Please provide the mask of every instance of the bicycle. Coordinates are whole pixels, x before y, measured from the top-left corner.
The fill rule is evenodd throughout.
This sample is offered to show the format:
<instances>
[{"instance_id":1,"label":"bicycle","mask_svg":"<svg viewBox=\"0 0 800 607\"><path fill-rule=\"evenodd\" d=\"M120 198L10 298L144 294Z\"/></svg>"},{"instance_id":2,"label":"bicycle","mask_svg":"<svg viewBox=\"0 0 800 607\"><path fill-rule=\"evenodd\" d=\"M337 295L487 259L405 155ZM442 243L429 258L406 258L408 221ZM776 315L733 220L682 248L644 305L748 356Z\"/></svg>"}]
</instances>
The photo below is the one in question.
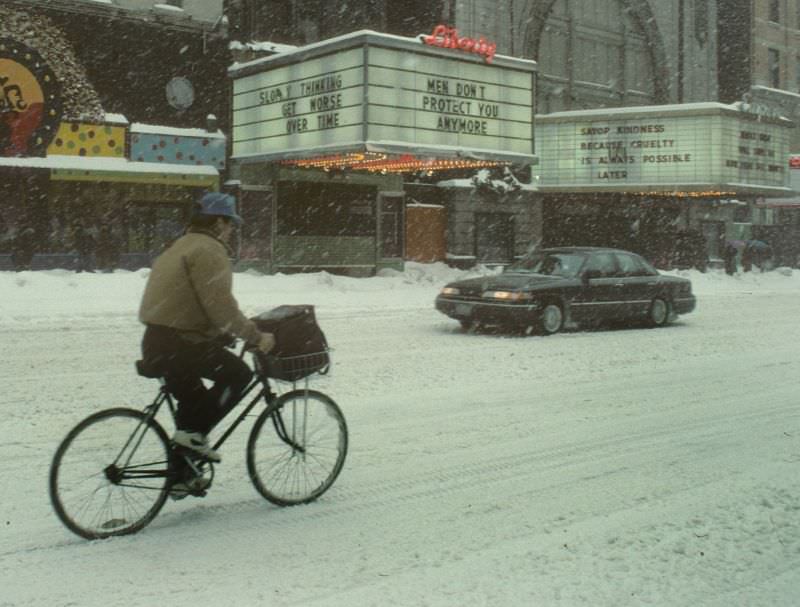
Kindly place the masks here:
<instances>
[{"instance_id":1,"label":"bicycle","mask_svg":"<svg viewBox=\"0 0 800 607\"><path fill-rule=\"evenodd\" d=\"M81 421L67 435L56 450L49 473L49 494L57 516L66 527L81 537L91 540L136 533L150 523L162 509L168 497L205 496L214 479L214 464L191 451L173 444L156 417L165 402L175 422L176 405L159 370L137 360L137 372L144 377L159 379L161 386L154 400L142 410L121 407L102 410ZM325 393L308 389L309 376L315 372L327 372L328 352L281 358L266 356L253 351L244 345L239 356L250 350L252 355L254 378L237 401L236 407L258 388L256 396L227 427L213 447L217 451L261 400L267 405L254 422L247 442L246 459L249 478L261 496L279 507L311 503L327 491L340 473L347 453L348 439L347 425L339 406ZM270 380L276 377L291 377L291 390L279 395L273 392ZM178 493L172 487L180 482L185 490Z\"/></svg>"}]
</instances>

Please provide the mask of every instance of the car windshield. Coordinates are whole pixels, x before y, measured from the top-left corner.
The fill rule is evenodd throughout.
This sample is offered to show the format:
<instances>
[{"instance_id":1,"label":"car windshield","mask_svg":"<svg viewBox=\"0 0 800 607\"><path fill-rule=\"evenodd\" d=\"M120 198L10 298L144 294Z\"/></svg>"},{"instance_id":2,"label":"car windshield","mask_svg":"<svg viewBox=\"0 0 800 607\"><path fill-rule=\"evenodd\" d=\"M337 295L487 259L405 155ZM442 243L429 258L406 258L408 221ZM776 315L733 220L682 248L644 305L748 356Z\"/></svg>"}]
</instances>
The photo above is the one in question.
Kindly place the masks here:
<instances>
[{"instance_id":1,"label":"car windshield","mask_svg":"<svg viewBox=\"0 0 800 607\"><path fill-rule=\"evenodd\" d=\"M555 252L538 252L526 256L506 268L505 273L531 273L568 278L576 277L585 259L584 254Z\"/></svg>"}]
</instances>

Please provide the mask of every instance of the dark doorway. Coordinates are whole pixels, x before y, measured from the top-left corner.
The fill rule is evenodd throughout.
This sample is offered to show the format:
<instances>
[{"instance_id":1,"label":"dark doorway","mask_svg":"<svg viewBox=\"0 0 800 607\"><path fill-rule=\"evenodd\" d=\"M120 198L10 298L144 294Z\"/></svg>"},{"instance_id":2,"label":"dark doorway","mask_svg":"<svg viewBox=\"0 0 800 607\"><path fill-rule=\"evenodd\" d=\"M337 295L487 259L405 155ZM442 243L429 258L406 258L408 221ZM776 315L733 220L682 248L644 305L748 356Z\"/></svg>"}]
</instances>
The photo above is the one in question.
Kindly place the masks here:
<instances>
[{"instance_id":1,"label":"dark doorway","mask_svg":"<svg viewBox=\"0 0 800 607\"><path fill-rule=\"evenodd\" d=\"M404 200L403 196L381 196L380 225L380 258L384 259L403 258L403 236L404 232L403 217Z\"/></svg>"}]
</instances>

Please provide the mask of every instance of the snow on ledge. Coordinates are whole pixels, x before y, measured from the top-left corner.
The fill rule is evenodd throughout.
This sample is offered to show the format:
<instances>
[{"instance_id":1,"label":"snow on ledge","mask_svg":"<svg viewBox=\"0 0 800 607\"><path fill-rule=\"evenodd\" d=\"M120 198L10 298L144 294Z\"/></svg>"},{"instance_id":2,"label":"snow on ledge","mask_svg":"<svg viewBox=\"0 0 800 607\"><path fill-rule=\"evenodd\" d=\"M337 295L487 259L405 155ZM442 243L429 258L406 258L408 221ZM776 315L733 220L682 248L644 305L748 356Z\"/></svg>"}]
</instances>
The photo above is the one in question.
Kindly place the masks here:
<instances>
[{"instance_id":1,"label":"snow on ledge","mask_svg":"<svg viewBox=\"0 0 800 607\"><path fill-rule=\"evenodd\" d=\"M114 113L108 113L108 112L104 114L104 121L109 124L126 125L130 124L127 117L122 114Z\"/></svg>"},{"instance_id":2,"label":"snow on ledge","mask_svg":"<svg viewBox=\"0 0 800 607\"><path fill-rule=\"evenodd\" d=\"M181 7L177 6L168 4L159 3L153 5L153 9L160 11L171 12L178 14L183 14L185 10Z\"/></svg>"},{"instance_id":3,"label":"snow on ledge","mask_svg":"<svg viewBox=\"0 0 800 607\"><path fill-rule=\"evenodd\" d=\"M163 135L182 137L202 137L216 139L224 139L225 135L220 131L210 132L201 128L181 128L169 127L139 123L132 123L129 131L133 134L140 134Z\"/></svg>"},{"instance_id":4,"label":"snow on ledge","mask_svg":"<svg viewBox=\"0 0 800 607\"><path fill-rule=\"evenodd\" d=\"M229 44L229 50L246 50L258 52L265 52L284 53L296 50L299 47L292 45L275 43L268 41L252 41L248 42L232 41Z\"/></svg>"},{"instance_id":5,"label":"snow on ledge","mask_svg":"<svg viewBox=\"0 0 800 607\"><path fill-rule=\"evenodd\" d=\"M440 209L445 208L444 205L440 204L425 203L417 202L406 203L406 208L423 208Z\"/></svg>"},{"instance_id":6,"label":"snow on ledge","mask_svg":"<svg viewBox=\"0 0 800 607\"><path fill-rule=\"evenodd\" d=\"M0 166L57 170L71 170L113 172L136 173L155 173L217 176L219 173L217 169L209 165L197 165L143 162L130 161L124 158L67 156L68 155L52 155L45 157L0 157Z\"/></svg>"},{"instance_id":7,"label":"snow on ledge","mask_svg":"<svg viewBox=\"0 0 800 607\"><path fill-rule=\"evenodd\" d=\"M761 91L777 95L784 96L792 97L796 98L800 101L800 93L798 93L782 89L778 89L761 85L755 85L751 86L751 91L756 92Z\"/></svg>"}]
</instances>

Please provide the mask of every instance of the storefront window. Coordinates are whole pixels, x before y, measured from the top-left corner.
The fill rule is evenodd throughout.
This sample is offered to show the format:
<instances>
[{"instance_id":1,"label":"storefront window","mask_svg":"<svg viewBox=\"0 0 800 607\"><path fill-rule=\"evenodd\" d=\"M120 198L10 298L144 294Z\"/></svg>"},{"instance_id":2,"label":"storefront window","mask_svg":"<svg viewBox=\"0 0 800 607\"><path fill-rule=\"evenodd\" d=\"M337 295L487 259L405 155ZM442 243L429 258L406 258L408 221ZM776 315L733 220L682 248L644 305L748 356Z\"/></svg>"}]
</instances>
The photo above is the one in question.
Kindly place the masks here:
<instances>
[{"instance_id":1,"label":"storefront window","mask_svg":"<svg viewBox=\"0 0 800 607\"><path fill-rule=\"evenodd\" d=\"M768 68L770 80L770 85L774 88L780 88L780 52L776 49L768 49Z\"/></svg>"},{"instance_id":2,"label":"storefront window","mask_svg":"<svg viewBox=\"0 0 800 607\"><path fill-rule=\"evenodd\" d=\"M797 92L800 92L800 55L797 55L795 59L796 81L796 88Z\"/></svg>"},{"instance_id":3,"label":"storefront window","mask_svg":"<svg viewBox=\"0 0 800 607\"><path fill-rule=\"evenodd\" d=\"M374 236L376 231L375 206L377 191L376 187L345 184L332 184L312 182L279 182L278 187L277 234L284 236Z\"/></svg>"},{"instance_id":4,"label":"storefront window","mask_svg":"<svg viewBox=\"0 0 800 607\"><path fill-rule=\"evenodd\" d=\"M240 255L241 259L264 259L269 257L271 248L272 210L273 194L269 191L242 191L239 197L239 211L244 221L241 230L241 242Z\"/></svg>"},{"instance_id":5,"label":"storefront window","mask_svg":"<svg viewBox=\"0 0 800 607\"><path fill-rule=\"evenodd\" d=\"M13 249L14 238L27 218L25 214L25 203L24 180L14 173L9 172L0 183L0 192L4 201L3 210L0 214L0 253L10 253Z\"/></svg>"},{"instance_id":6,"label":"storefront window","mask_svg":"<svg viewBox=\"0 0 800 607\"><path fill-rule=\"evenodd\" d=\"M769 7L769 21L776 23L780 23L780 0L770 0Z\"/></svg>"},{"instance_id":7,"label":"storefront window","mask_svg":"<svg viewBox=\"0 0 800 607\"><path fill-rule=\"evenodd\" d=\"M177 238L184 232L186 224L185 209L182 205L168 205L132 202L125 207L124 227L127 252L136 253L158 254L170 243Z\"/></svg>"},{"instance_id":8,"label":"storefront window","mask_svg":"<svg viewBox=\"0 0 800 607\"><path fill-rule=\"evenodd\" d=\"M741 205L734 208L734 217L733 221L736 223L745 223L751 220L750 205Z\"/></svg>"},{"instance_id":9,"label":"storefront window","mask_svg":"<svg viewBox=\"0 0 800 607\"><path fill-rule=\"evenodd\" d=\"M724 233L724 223L715 221L703 221L701 224L702 230L702 234L705 240L707 249L708 257L712 259L719 259L721 256L721 240Z\"/></svg>"}]
</instances>

